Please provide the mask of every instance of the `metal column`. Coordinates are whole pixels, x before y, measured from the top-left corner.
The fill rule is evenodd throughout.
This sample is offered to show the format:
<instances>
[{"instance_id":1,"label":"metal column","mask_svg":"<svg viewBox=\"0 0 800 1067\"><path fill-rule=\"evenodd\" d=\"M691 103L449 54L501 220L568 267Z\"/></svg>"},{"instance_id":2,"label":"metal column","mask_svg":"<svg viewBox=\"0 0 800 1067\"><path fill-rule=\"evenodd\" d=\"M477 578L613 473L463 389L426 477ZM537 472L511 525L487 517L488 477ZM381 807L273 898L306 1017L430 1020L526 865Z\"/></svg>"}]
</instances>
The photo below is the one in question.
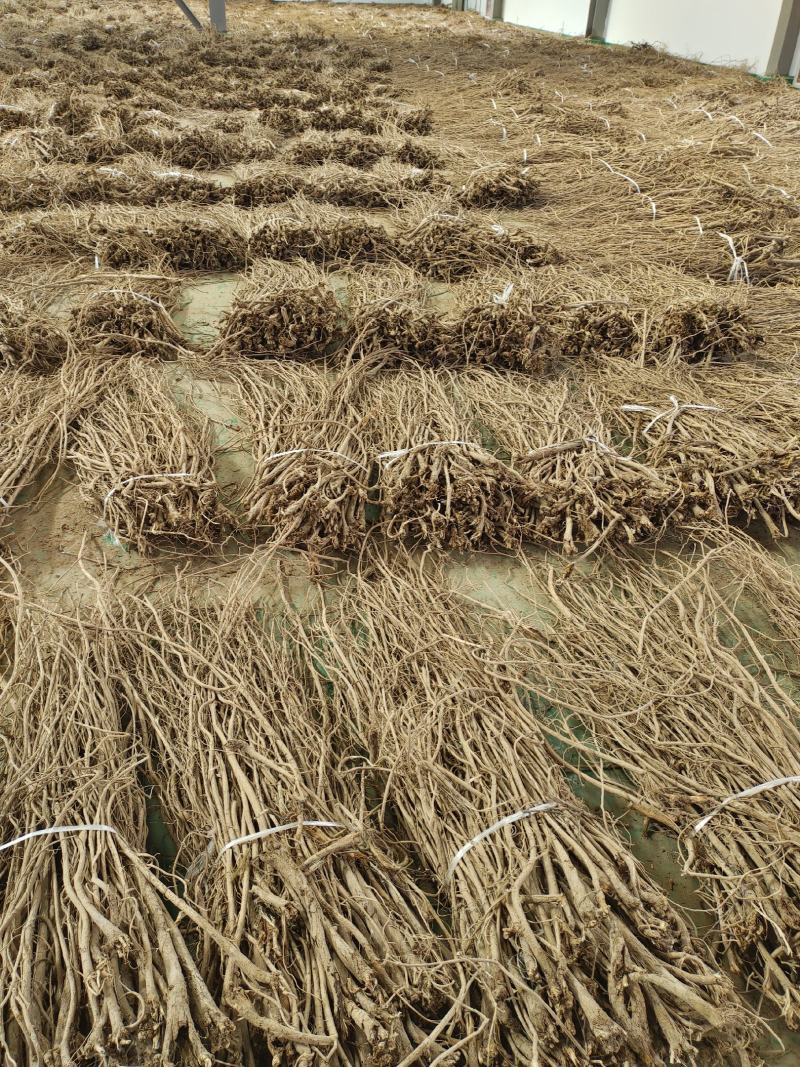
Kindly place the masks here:
<instances>
[{"instance_id":1,"label":"metal column","mask_svg":"<svg viewBox=\"0 0 800 1067\"><path fill-rule=\"evenodd\" d=\"M225 33L227 29L226 22L226 0L209 0L209 15L211 24L216 31L220 33Z\"/></svg>"},{"instance_id":2,"label":"metal column","mask_svg":"<svg viewBox=\"0 0 800 1067\"><path fill-rule=\"evenodd\" d=\"M788 76L800 33L800 0L784 0L781 9L778 19L775 36L765 72L769 75Z\"/></svg>"}]
</instances>

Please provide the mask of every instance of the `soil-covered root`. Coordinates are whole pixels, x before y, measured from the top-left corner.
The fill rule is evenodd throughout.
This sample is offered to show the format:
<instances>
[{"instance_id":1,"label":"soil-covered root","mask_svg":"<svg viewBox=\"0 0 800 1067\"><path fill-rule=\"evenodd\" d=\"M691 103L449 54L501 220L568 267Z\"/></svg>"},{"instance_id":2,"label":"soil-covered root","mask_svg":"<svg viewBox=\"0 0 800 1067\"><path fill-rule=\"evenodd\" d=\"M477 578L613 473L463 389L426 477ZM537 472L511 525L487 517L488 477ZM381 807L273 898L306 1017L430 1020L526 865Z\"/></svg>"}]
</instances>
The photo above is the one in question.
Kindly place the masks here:
<instances>
[{"instance_id":1,"label":"soil-covered root","mask_svg":"<svg viewBox=\"0 0 800 1067\"><path fill-rule=\"evenodd\" d=\"M426 170L433 170L444 165L443 155L427 141L422 139L406 138L392 149L392 156L397 162Z\"/></svg>"},{"instance_id":2,"label":"soil-covered root","mask_svg":"<svg viewBox=\"0 0 800 1067\"><path fill-rule=\"evenodd\" d=\"M121 600L117 629L125 639L109 641L114 671L135 725L150 754L148 777L158 785L164 818L187 863L188 892L205 919L234 941L248 968L205 935L198 945L199 970L223 1003L246 1027L254 1061L339 1067L424 1062L465 1044L480 1028L468 1001L468 979L480 966L454 960L446 934L402 852L373 827L352 775L342 771L315 687L317 679L273 625L273 613L257 600L264 592L248 584L224 604L202 605L196 588L180 588L166 600ZM196 771L198 758L218 788L208 788Z\"/></svg>"},{"instance_id":3,"label":"soil-covered root","mask_svg":"<svg viewBox=\"0 0 800 1067\"><path fill-rule=\"evenodd\" d=\"M85 134L91 131L96 124L99 117L97 105L87 98L76 92L72 91L59 96L51 105L47 111L45 116L47 123L62 130L69 136Z\"/></svg>"},{"instance_id":4,"label":"soil-covered root","mask_svg":"<svg viewBox=\"0 0 800 1067\"><path fill-rule=\"evenodd\" d=\"M239 364L229 372L238 392L242 418L250 426L254 474L236 502L244 530L270 530L278 543L319 553L348 551L360 545L365 533L367 490L370 477L370 463L360 429L361 414L352 391L358 387L354 377L334 377L318 365L282 361L256 364Z\"/></svg>"},{"instance_id":5,"label":"soil-covered root","mask_svg":"<svg viewBox=\"0 0 800 1067\"><path fill-rule=\"evenodd\" d=\"M436 210L431 213L413 212L399 232L396 241L398 255L407 263L423 273L444 281L450 281L494 266L537 267L556 262L558 257L552 246L519 232L510 232L500 225L487 220L464 215L455 215Z\"/></svg>"},{"instance_id":6,"label":"soil-covered root","mask_svg":"<svg viewBox=\"0 0 800 1067\"><path fill-rule=\"evenodd\" d=\"M49 375L59 368L67 357L71 344L69 336L56 322L42 316L19 301L0 296L0 371L19 370L32 375Z\"/></svg>"},{"instance_id":7,"label":"soil-covered root","mask_svg":"<svg viewBox=\"0 0 800 1067\"><path fill-rule=\"evenodd\" d=\"M540 184L535 175L532 167L506 164L490 164L473 171L467 177L458 195L460 202L468 207L517 209L535 206L541 202Z\"/></svg>"},{"instance_id":8,"label":"soil-covered root","mask_svg":"<svg viewBox=\"0 0 800 1067\"><path fill-rule=\"evenodd\" d=\"M476 438L476 426L457 406L449 373L418 368L388 373L368 385L366 433L378 461L377 491L382 527L388 537L450 549L518 546L522 535L521 515L536 511L535 492L527 481L490 452Z\"/></svg>"},{"instance_id":9,"label":"soil-covered root","mask_svg":"<svg viewBox=\"0 0 800 1067\"><path fill-rule=\"evenodd\" d=\"M349 351L355 358L373 357L385 366L410 359L428 365L440 362L446 355L446 328L441 314L427 304L428 288L426 281L409 269L397 264L391 266L351 275L349 300L350 316Z\"/></svg>"},{"instance_id":10,"label":"soil-covered root","mask_svg":"<svg viewBox=\"0 0 800 1067\"><path fill-rule=\"evenodd\" d=\"M746 307L737 301L710 300L675 304L655 316L646 341L647 355L659 358L677 358L690 363L725 362L752 351L762 343L764 338L757 330Z\"/></svg>"},{"instance_id":11,"label":"soil-covered root","mask_svg":"<svg viewBox=\"0 0 800 1067\"><path fill-rule=\"evenodd\" d=\"M304 642L309 658L322 663L331 719L342 737L338 745L349 766L362 767L364 796L379 795L387 821L416 851L443 896L455 940L467 956L490 962L490 982L476 981L474 1006L489 1021L485 1050L475 1048L476 1062L490 1062L489 1047L503 1063L546 1063L561 1067L598 1062L614 1067L637 1063L723 1063L746 1059L756 1031L730 980L713 961L710 950L695 939L685 918L633 857L616 833L574 796L547 736L549 716L542 729L521 694L535 685L549 708L551 698L534 671L524 678L509 659L508 615L491 615L453 594L447 585L396 554L376 563L369 579L354 579ZM577 610L567 618L586 643L592 639L591 616ZM569 693L570 671L557 675L569 708L577 703ZM603 618L611 630L616 622L612 599ZM595 684L603 671L592 656ZM658 656L663 656L662 642L652 642ZM607 718L624 723L606 707Z\"/></svg>"},{"instance_id":12,"label":"soil-covered root","mask_svg":"<svg viewBox=\"0 0 800 1067\"><path fill-rule=\"evenodd\" d=\"M163 359L174 359L184 348L182 337L169 313L155 294L138 291L129 286L97 290L71 313L71 329L79 343L93 345L100 353L120 356L145 355Z\"/></svg>"},{"instance_id":13,"label":"soil-covered root","mask_svg":"<svg viewBox=\"0 0 800 1067\"><path fill-rule=\"evenodd\" d=\"M286 146L281 157L290 163L306 165L317 165L330 161L335 161L355 167L368 168L389 151L389 143L380 138L349 132L328 134L317 132L312 132Z\"/></svg>"},{"instance_id":14,"label":"soil-covered root","mask_svg":"<svg viewBox=\"0 0 800 1067\"><path fill-rule=\"evenodd\" d=\"M297 200L293 205L291 214L276 215L270 218L252 234L249 245L250 258L262 257L280 260L305 259L320 265L347 264L357 262L374 262L386 256L390 249L390 239L386 229L362 217L351 215L331 209L320 209L309 202Z\"/></svg>"},{"instance_id":15,"label":"soil-covered root","mask_svg":"<svg viewBox=\"0 0 800 1067\"><path fill-rule=\"evenodd\" d=\"M456 308L448 327L446 343L448 354L455 363L493 366L522 370L535 373L541 372L559 352L559 310L550 303L536 297L524 278L519 282L504 282L503 277L487 276L466 283L456 291Z\"/></svg>"},{"instance_id":16,"label":"soil-covered root","mask_svg":"<svg viewBox=\"0 0 800 1067\"><path fill-rule=\"evenodd\" d=\"M231 308L223 317L215 350L220 353L244 356L255 359L320 359L342 335L341 309L329 280L324 273L312 264L300 262L288 264L271 261L258 261L252 269L248 286L238 293Z\"/></svg>"},{"instance_id":17,"label":"soil-covered root","mask_svg":"<svg viewBox=\"0 0 800 1067\"><path fill-rule=\"evenodd\" d=\"M222 1011L199 973L190 946L197 933L185 916L195 912L190 904L179 899L147 853L147 802L139 773L144 755L110 693L107 663L99 652L96 627L83 628L75 621L63 627L45 617L19 614L16 638L16 666L26 681L5 688L2 723L5 771L2 787L2 841L24 838L0 855L0 873L4 889L0 903L0 979L4 991L0 1017L4 1061L18 1064L75 1063L75 1056L109 1063L152 1062L154 1046L167 1062L207 1063L240 1047L234 1020ZM232 948L210 923L205 924L223 952ZM176 905L185 914L180 926L170 909Z\"/></svg>"},{"instance_id":18,"label":"soil-covered root","mask_svg":"<svg viewBox=\"0 0 800 1067\"><path fill-rule=\"evenodd\" d=\"M76 421L70 432L69 456L77 471L82 496L118 539L132 543L139 552L146 553L161 544L185 543L202 548L210 545L226 521L212 470L214 447L209 428L198 416L179 408L170 394L160 365L145 358L133 357L99 365L96 373L101 384L99 400Z\"/></svg>"}]
</instances>

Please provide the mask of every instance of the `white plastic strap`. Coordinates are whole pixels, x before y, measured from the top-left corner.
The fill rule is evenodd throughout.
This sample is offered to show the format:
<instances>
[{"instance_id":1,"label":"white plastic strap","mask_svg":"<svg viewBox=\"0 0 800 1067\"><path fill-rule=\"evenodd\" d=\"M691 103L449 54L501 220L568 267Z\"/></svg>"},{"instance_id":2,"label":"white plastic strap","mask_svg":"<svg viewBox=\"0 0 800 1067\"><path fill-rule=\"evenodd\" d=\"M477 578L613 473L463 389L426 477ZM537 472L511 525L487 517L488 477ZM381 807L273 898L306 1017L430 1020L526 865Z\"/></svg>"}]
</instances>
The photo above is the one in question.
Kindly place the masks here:
<instances>
[{"instance_id":1,"label":"white plastic strap","mask_svg":"<svg viewBox=\"0 0 800 1067\"><path fill-rule=\"evenodd\" d=\"M317 454L324 454L338 456L353 465L368 473L367 467L351 457L339 451L325 448L305 447L299 447L274 453L269 455L265 458L264 462L286 456L311 452Z\"/></svg>"},{"instance_id":2,"label":"white plastic strap","mask_svg":"<svg viewBox=\"0 0 800 1067\"><path fill-rule=\"evenodd\" d=\"M698 229L701 236L704 232L699 216L695 215L693 217Z\"/></svg>"},{"instance_id":3,"label":"white plastic strap","mask_svg":"<svg viewBox=\"0 0 800 1067\"><path fill-rule=\"evenodd\" d=\"M514 283L508 283L504 288L501 293L493 294L492 300L495 304L502 305L507 304L514 290Z\"/></svg>"},{"instance_id":4,"label":"white plastic strap","mask_svg":"<svg viewBox=\"0 0 800 1067\"><path fill-rule=\"evenodd\" d=\"M754 136L764 142L768 147L773 147L771 142L762 134L756 131L752 131Z\"/></svg>"},{"instance_id":5,"label":"white plastic strap","mask_svg":"<svg viewBox=\"0 0 800 1067\"><path fill-rule=\"evenodd\" d=\"M401 449L389 451L378 454L377 460L386 460L390 463L403 456L413 452L431 447L448 446L471 446L472 442L461 440L441 440L427 442Z\"/></svg>"},{"instance_id":6,"label":"white plastic strap","mask_svg":"<svg viewBox=\"0 0 800 1067\"><path fill-rule=\"evenodd\" d=\"M741 127L739 128L745 129L745 125L739 117L733 114L731 114L726 117L731 121L736 122Z\"/></svg>"},{"instance_id":7,"label":"white plastic strap","mask_svg":"<svg viewBox=\"0 0 800 1067\"><path fill-rule=\"evenodd\" d=\"M125 488L129 485L142 480L156 480L162 478L187 478L196 477L190 472L170 472L166 473L159 473L139 475L130 477L108 491L103 500L103 509L113 494Z\"/></svg>"},{"instance_id":8,"label":"white plastic strap","mask_svg":"<svg viewBox=\"0 0 800 1067\"><path fill-rule=\"evenodd\" d=\"M226 843L219 851L220 856L228 850L238 846L262 839L275 834L295 829L306 827L339 828L346 828L344 823L322 820L301 820L259 831L234 839Z\"/></svg>"},{"instance_id":9,"label":"white plastic strap","mask_svg":"<svg viewBox=\"0 0 800 1067\"><path fill-rule=\"evenodd\" d=\"M600 162L604 164L613 175L623 178L627 182L628 182L636 193L641 195L641 189L638 183L632 178L611 166L606 160L598 157Z\"/></svg>"},{"instance_id":10,"label":"white plastic strap","mask_svg":"<svg viewBox=\"0 0 800 1067\"><path fill-rule=\"evenodd\" d=\"M0 506L2 506L4 510L9 511L11 506L9 503L4 497L0 496Z\"/></svg>"},{"instance_id":11,"label":"white plastic strap","mask_svg":"<svg viewBox=\"0 0 800 1067\"><path fill-rule=\"evenodd\" d=\"M749 270L744 258L737 253L734 241L730 235L724 232L718 232L718 236L720 237L728 244L733 260L728 276L728 282L736 282L742 280L748 285L750 284Z\"/></svg>"},{"instance_id":12,"label":"white plastic strap","mask_svg":"<svg viewBox=\"0 0 800 1067\"><path fill-rule=\"evenodd\" d=\"M794 775L770 780L726 797L716 808L696 822L693 827L693 832L697 833L703 829L715 815L728 805L736 800L748 798L783 785L800 783L800 775Z\"/></svg>"},{"instance_id":13,"label":"white plastic strap","mask_svg":"<svg viewBox=\"0 0 800 1067\"><path fill-rule=\"evenodd\" d=\"M657 423L663 419L668 418L672 422L686 411L692 410L714 412L718 413L725 410L717 405L683 402L679 402L676 396L670 394L669 399L673 407L660 411L653 406L641 404L623 404L620 410L625 412L650 414L654 416L644 428L643 433L647 435Z\"/></svg>"},{"instance_id":14,"label":"white plastic strap","mask_svg":"<svg viewBox=\"0 0 800 1067\"><path fill-rule=\"evenodd\" d=\"M4 851L28 840L53 834L65 834L86 831L115 834L119 833L115 828L104 824L82 824L78 825L71 825L57 826L28 832L10 841L0 845L0 852Z\"/></svg>"},{"instance_id":15,"label":"white plastic strap","mask_svg":"<svg viewBox=\"0 0 800 1067\"><path fill-rule=\"evenodd\" d=\"M446 876L447 880L451 878L457 866L470 850L500 829L532 816L536 814L550 810L558 806L558 801L548 801L516 812L506 816L482 831L462 846L454 855L449 865Z\"/></svg>"}]
</instances>

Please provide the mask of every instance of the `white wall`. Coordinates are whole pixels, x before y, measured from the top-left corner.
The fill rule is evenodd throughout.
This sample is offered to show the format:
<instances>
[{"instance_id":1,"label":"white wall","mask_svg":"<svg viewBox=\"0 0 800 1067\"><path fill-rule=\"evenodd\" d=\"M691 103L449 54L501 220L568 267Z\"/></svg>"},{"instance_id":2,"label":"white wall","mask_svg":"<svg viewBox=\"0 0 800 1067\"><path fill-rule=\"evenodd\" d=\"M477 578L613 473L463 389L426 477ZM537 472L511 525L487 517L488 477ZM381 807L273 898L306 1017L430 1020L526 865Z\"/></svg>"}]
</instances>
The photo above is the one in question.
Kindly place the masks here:
<instances>
[{"instance_id":1,"label":"white wall","mask_svg":"<svg viewBox=\"0 0 800 1067\"><path fill-rule=\"evenodd\" d=\"M504 0L503 11L504 21L516 24L574 36L584 35L586 31L590 4L589 0Z\"/></svg>"},{"instance_id":2,"label":"white wall","mask_svg":"<svg viewBox=\"0 0 800 1067\"><path fill-rule=\"evenodd\" d=\"M782 0L611 0L605 37L609 41L615 43L647 42L673 53L710 63L747 66L757 73L764 73L773 43Z\"/></svg>"}]
</instances>

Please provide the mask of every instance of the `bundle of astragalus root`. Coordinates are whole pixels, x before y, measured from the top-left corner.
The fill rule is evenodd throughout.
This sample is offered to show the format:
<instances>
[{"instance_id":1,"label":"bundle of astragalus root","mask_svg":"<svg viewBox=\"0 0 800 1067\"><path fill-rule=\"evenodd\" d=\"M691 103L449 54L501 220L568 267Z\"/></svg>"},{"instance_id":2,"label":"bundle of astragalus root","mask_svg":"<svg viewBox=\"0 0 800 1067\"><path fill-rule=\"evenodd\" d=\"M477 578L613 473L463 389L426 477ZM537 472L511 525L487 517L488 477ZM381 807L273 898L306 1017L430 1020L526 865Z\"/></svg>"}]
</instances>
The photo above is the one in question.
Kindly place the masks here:
<instances>
[{"instance_id":1,"label":"bundle of astragalus root","mask_svg":"<svg viewBox=\"0 0 800 1067\"><path fill-rule=\"evenodd\" d=\"M321 552L355 548L363 538L370 465L362 434L362 417L357 404L357 383L351 374L334 375L318 365L279 361L263 361L257 364L239 364L224 371L236 395L234 403L249 428L254 470L238 501L243 528L257 531L269 529L280 543Z\"/></svg>"},{"instance_id":2,"label":"bundle of astragalus root","mask_svg":"<svg viewBox=\"0 0 800 1067\"><path fill-rule=\"evenodd\" d=\"M485 1051L474 1062L547 1063L555 1067L592 1064L747 1063L751 1022L728 977L721 973L673 906L605 823L576 799L504 661L503 638L482 626L480 613L416 567L394 559L374 563L370 578L354 578L306 641L307 654L321 664L333 721L350 746L345 762L360 778L365 797L402 839L412 844L438 891L458 946L483 961L489 980L476 983L473 1003L489 1021Z\"/></svg>"},{"instance_id":3,"label":"bundle of astragalus root","mask_svg":"<svg viewBox=\"0 0 800 1067\"><path fill-rule=\"evenodd\" d=\"M197 413L181 409L171 395L160 365L139 356L129 360L99 363L96 373L99 390L92 405L71 428L68 454L77 471L82 495L118 539L132 542L140 553L169 542L184 542L200 547L211 544L225 519L213 473L214 446L208 425Z\"/></svg>"}]
</instances>

